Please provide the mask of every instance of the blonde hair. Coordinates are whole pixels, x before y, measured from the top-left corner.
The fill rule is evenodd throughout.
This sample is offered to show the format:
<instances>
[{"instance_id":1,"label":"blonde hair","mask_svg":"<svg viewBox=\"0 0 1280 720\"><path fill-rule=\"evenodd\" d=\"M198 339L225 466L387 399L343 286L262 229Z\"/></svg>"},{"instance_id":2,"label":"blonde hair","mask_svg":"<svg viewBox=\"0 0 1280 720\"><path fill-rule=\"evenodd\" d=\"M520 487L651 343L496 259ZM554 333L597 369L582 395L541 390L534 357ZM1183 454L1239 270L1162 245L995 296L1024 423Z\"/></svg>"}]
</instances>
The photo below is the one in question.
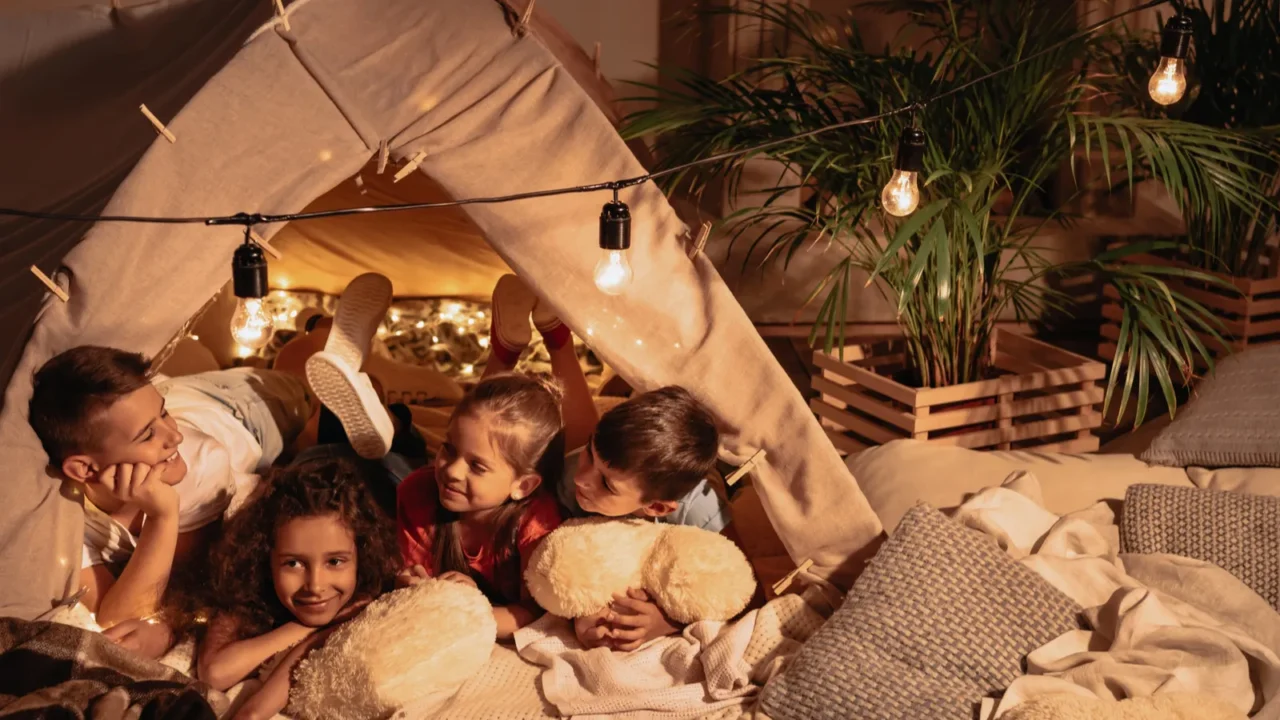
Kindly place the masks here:
<instances>
[{"instance_id":1,"label":"blonde hair","mask_svg":"<svg viewBox=\"0 0 1280 720\"><path fill-rule=\"evenodd\" d=\"M532 474L538 475L546 482L556 482L563 472L564 442L561 409L562 389L549 376L505 373L485 378L468 393L454 410L450 423L465 415L486 416L492 419L490 432L503 459L515 470L517 477ZM439 506L436 519L435 564L437 573L455 571L471 575L493 601L501 603L517 602L520 598L504 598L497 588L486 587L483 579L472 575L464 554L456 514ZM495 518L495 547L496 565L499 572L507 571L514 562L518 574L519 559L516 549L522 517L532 498L526 496L518 499L508 498Z\"/></svg>"}]
</instances>

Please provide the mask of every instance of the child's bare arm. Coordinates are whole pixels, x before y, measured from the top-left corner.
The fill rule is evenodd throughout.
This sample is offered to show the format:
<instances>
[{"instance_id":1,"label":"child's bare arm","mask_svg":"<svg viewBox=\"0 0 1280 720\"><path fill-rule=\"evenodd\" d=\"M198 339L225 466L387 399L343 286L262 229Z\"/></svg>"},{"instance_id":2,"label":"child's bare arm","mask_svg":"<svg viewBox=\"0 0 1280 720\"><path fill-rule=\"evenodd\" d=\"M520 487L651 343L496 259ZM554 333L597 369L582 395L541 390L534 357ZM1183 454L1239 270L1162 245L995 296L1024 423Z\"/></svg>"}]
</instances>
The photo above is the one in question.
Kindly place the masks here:
<instances>
[{"instance_id":1,"label":"child's bare arm","mask_svg":"<svg viewBox=\"0 0 1280 720\"><path fill-rule=\"evenodd\" d=\"M234 622L226 616L217 616L211 623L202 643L197 665L197 676L216 690L225 691L248 676L257 668L273 656L296 645L314 633L315 629L291 622L258 636L242 640L236 640L237 630Z\"/></svg>"},{"instance_id":2,"label":"child's bare arm","mask_svg":"<svg viewBox=\"0 0 1280 720\"><path fill-rule=\"evenodd\" d=\"M571 342L567 342L561 347L549 352L553 373L560 382L564 391L561 410L564 422L565 448L571 450L585 445L594 431L599 419L595 403Z\"/></svg>"},{"instance_id":3,"label":"child's bare arm","mask_svg":"<svg viewBox=\"0 0 1280 720\"><path fill-rule=\"evenodd\" d=\"M267 720L284 711L288 704L289 692L291 688L293 670L305 655L324 641L332 631L332 627L313 634L294 647L271 673L259 690L250 697L236 714L235 720Z\"/></svg>"},{"instance_id":4,"label":"child's bare arm","mask_svg":"<svg viewBox=\"0 0 1280 720\"><path fill-rule=\"evenodd\" d=\"M145 465L120 464L106 469L97 480L121 501L135 503L145 515L142 535L132 556L118 579L99 596L96 619L100 626L107 628L125 620L150 616L157 610L169 579L178 540L178 499L175 491L159 479L162 472Z\"/></svg>"},{"instance_id":5,"label":"child's bare arm","mask_svg":"<svg viewBox=\"0 0 1280 720\"><path fill-rule=\"evenodd\" d=\"M515 604L503 606L494 606L493 612L497 627L497 639L510 639L518 629L529 624L542 615L543 611L534 604Z\"/></svg>"}]
</instances>

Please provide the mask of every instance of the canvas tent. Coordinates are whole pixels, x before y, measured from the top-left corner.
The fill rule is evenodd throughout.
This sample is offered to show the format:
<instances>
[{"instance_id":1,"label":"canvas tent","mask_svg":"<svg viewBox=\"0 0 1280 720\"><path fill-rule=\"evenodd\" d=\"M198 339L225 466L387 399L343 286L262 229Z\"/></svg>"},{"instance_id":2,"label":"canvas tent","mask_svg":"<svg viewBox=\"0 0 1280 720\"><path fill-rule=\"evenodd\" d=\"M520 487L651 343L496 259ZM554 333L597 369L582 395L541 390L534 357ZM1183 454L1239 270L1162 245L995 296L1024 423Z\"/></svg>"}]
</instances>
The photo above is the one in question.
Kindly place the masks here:
<instances>
[{"instance_id":1,"label":"canvas tent","mask_svg":"<svg viewBox=\"0 0 1280 720\"><path fill-rule=\"evenodd\" d=\"M29 189L6 177L3 202L33 209L90 210L108 193L107 213L168 216L295 212L345 184L387 143L394 166L426 150L420 169L431 181L417 185L454 197L488 196L634 176L645 171L605 116L584 55L535 12L533 33L515 36L498 1L304 0L289 6L289 30L270 20L270 2L151 3L138 12L173 10L181 20L147 27L184 49L179 32L195 47L181 71L168 65L141 85L162 100L145 99L179 139L155 139L132 169L127 140L152 131L135 113L142 92L131 86L100 90L89 116L120 132L113 147L86 146L84 163L47 166L34 148L20 158L35 180ZM606 194L586 194L467 208L464 216L507 266L524 276L618 373L639 389L682 383L711 408L725 427L723 457L737 463L762 448L768 455L754 471L763 506L793 560L815 560L813 571L844 586L882 530L859 488L804 403L706 257L687 258L685 227L651 182L621 192L632 211L634 284L618 298L599 294L590 279L597 256L597 219ZM155 354L229 278L231 253L242 237L238 227L101 223L88 227L42 222L6 225L6 328L19 349L0 417L0 463L8 470L0 489L0 615L36 616L76 589L81 523L77 497L59 489L25 417L32 371L58 351L90 342ZM4 33L58 26L59 17L79 18L45 57L29 50L5 72L68 71L96 46L90 29L130 34L147 20L101 4L87 8L12 11ZM35 296L25 267L38 259L49 270L60 257L69 303L45 296L37 314L21 300ZM67 92L41 119L60 133L51 142L76 144L78 96ZM33 102L56 84L27 77L5 83ZM149 47L127 43L114 57L144 66ZM320 229L257 227L269 240L284 232L321 234ZM412 251L387 257L387 263L423 263ZM28 119L4 92L5 117ZM396 218L430 229L429 215ZM450 273L449 267L423 267L421 274ZM195 43L212 24L215 37Z\"/></svg>"}]
</instances>

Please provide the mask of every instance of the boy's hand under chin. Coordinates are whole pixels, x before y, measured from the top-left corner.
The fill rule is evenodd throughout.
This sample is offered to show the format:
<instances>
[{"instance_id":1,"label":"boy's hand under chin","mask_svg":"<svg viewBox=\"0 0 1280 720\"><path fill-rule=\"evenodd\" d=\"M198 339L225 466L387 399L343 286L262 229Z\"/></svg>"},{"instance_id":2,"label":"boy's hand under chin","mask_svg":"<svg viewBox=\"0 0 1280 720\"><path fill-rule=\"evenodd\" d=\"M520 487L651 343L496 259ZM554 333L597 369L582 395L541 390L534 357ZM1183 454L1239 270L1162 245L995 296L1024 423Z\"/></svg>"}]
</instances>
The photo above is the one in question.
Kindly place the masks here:
<instances>
[{"instance_id":1,"label":"boy's hand under chin","mask_svg":"<svg viewBox=\"0 0 1280 720\"><path fill-rule=\"evenodd\" d=\"M95 481L108 491L113 497L125 504L135 504L145 515L155 517L176 515L179 507L179 500L175 489L162 481L165 466L152 466L140 463L122 463L107 467L97 477Z\"/></svg>"},{"instance_id":2,"label":"boy's hand under chin","mask_svg":"<svg viewBox=\"0 0 1280 720\"><path fill-rule=\"evenodd\" d=\"M680 631L681 627L673 623L651 599L644 590L632 588L625 594L617 594L605 619L609 626L609 644L613 649L625 652L635 650L650 640L674 634Z\"/></svg>"}]
</instances>

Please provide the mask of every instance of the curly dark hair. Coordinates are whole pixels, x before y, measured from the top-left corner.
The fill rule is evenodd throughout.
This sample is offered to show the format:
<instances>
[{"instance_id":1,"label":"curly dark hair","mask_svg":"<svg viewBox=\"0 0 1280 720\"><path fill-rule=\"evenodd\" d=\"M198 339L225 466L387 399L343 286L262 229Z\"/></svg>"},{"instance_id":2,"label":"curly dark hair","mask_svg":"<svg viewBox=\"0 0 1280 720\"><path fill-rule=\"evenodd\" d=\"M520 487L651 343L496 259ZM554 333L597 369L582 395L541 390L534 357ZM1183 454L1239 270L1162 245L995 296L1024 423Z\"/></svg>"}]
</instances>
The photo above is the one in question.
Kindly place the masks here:
<instances>
[{"instance_id":1,"label":"curly dark hair","mask_svg":"<svg viewBox=\"0 0 1280 720\"><path fill-rule=\"evenodd\" d=\"M235 620L241 638L261 634L294 618L280 602L274 589L270 560L276 529L295 518L337 514L354 533L357 549L357 585L352 596L374 598L390 587L400 563L393 525L375 502L357 465L348 459L326 458L307 461L274 471L260 495L229 520L223 536L210 555L211 572L205 602L205 616L227 615Z\"/></svg>"}]
</instances>

